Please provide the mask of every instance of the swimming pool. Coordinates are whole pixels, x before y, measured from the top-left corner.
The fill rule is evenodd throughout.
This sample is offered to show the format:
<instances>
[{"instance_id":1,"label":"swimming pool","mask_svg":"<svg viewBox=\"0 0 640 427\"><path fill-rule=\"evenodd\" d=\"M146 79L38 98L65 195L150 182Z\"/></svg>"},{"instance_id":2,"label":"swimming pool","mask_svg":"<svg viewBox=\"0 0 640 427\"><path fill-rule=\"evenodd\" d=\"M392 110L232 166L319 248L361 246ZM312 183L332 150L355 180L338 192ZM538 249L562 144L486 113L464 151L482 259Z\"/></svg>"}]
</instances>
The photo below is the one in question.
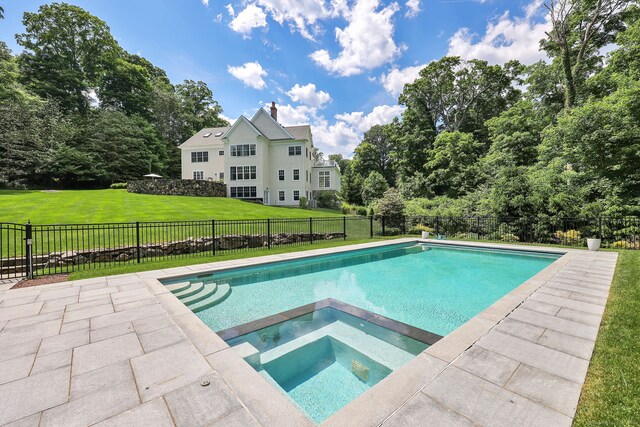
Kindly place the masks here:
<instances>
[{"instance_id":1,"label":"swimming pool","mask_svg":"<svg viewBox=\"0 0 640 427\"><path fill-rule=\"evenodd\" d=\"M217 289L212 295L220 295L208 309L201 301L195 301L196 315L214 331L220 331L326 298L332 298L442 336L448 334L557 259L561 255L548 253L497 250L408 243L289 261L221 271L162 282L168 284L188 281L194 287L195 297L199 295L197 288ZM190 303L197 299L190 295Z\"/></svg>"},{"instance_id":2,"label":"swimming pool","mask_svg":"<svg viewBox=\"0 0 640 427\"><path fill-rule=\"evenodd\" d=\"M557 253L515 251L420 243L403 243L225 270L165 280L164 284L265 379L317 423L323 421L444 336L463 324L560 257Z\"/></svg>"}]
</instances>

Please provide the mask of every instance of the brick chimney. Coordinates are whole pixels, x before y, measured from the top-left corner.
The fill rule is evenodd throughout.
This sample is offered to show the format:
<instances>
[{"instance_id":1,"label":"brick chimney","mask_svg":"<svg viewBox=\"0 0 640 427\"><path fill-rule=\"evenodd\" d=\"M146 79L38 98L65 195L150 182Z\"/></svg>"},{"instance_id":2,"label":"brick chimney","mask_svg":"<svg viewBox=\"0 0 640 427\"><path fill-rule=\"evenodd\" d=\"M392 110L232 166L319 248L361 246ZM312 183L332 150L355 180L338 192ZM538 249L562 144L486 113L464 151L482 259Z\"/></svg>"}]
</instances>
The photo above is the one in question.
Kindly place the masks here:
<instances>
[{"instance_id":1,"label":"brick chimney","mask_svg":"<svg viewBox=\"0 0 640 427\"><path fill-rule=\"evenodd\" d=\"M271 117L275 120L277 121L277 109L275 103L276 102L272 102L270 109L271 113Z\"/></svg>"}]
</instances>

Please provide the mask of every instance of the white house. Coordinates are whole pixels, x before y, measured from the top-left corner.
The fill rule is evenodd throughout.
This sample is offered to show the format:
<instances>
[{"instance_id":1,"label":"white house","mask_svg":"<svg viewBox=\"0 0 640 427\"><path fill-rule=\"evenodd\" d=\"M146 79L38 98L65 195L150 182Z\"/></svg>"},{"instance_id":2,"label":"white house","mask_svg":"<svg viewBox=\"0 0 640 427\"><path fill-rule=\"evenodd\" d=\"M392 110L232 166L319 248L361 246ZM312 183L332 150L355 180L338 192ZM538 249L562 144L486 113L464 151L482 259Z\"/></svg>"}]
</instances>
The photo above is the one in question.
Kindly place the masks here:
<instances>
[{"instance_id":1,"label":"white house","mask_svg":"<svg viewBox=\"0 0 640 427\"><path fill-rule=\"evenodd\" d=\"M270 115L261 107L250 120L241 115L231 127L211 128L202 129L180 146L181 151L182 179L213 180L222 180L227 186L228 197L260 201L268 205L297 206L301 197L306 197L312 204L318 191L340 189L340 173L338 165L333 162L315 163L312 157L313 140L310 125L292 126L284 127L277 122L277 110L273 102Z\"/></svg>"}]
</instances>

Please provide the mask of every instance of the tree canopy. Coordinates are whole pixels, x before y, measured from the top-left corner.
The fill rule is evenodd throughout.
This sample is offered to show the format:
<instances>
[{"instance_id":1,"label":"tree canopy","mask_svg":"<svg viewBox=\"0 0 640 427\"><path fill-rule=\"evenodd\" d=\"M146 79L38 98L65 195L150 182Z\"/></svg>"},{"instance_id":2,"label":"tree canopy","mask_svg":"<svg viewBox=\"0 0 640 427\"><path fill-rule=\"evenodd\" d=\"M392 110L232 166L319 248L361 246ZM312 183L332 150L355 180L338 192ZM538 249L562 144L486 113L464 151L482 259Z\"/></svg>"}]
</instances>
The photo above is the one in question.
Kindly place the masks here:
<instances>
[{"instance_id":1,"label":"tree canopy","mask_svg":"<svg viewBox=\"0 0 640 427\"><path fill-rule=\"evenodd\" d=\"M127 52L119 46L106 23L79 7L63 3L41 5L36 13L26 12L23 17L24 32L16 35L17 42L25 50L19 55L13 55L4 42L0 42L0 186L10 187L49 186L72 187L95 187L139 177L153 171L169 177L180 175L180 158L178 146L201 128L229 125L221 116L222 109L205 82L188 80L173 86L163 70L141 56Z\"/></svg>"}]
</instances>

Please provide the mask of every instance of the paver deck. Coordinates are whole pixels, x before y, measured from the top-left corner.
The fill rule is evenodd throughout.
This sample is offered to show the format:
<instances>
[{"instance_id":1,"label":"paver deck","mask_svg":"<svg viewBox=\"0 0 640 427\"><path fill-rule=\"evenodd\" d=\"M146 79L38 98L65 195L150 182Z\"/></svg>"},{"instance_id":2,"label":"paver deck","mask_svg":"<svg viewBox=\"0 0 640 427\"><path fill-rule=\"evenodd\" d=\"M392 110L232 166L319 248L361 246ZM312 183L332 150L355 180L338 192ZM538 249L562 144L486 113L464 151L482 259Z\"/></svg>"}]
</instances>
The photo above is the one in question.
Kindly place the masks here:
<instances>
[{"instance_id":1,"label":"paver deck","mask_svg":"<svg viewBox=\"0 0 640 427\"><path fill-rule=\"evenodd\" d=\"M259 375L156 279L160 278L301 257L412 240L401 240L240 260L10 290L0 288L0 424L36 426L135 425L173 426L222 425L305 426L313 423ZM528 247L524 249L564 252L561 258L377 384L324 422L326 426L416 425L427 420L437 425L571 426L593 348L617 260L617 253ZM470 246L515 248L508 246L464 242Z\"/></svg>"}]
</instances>

